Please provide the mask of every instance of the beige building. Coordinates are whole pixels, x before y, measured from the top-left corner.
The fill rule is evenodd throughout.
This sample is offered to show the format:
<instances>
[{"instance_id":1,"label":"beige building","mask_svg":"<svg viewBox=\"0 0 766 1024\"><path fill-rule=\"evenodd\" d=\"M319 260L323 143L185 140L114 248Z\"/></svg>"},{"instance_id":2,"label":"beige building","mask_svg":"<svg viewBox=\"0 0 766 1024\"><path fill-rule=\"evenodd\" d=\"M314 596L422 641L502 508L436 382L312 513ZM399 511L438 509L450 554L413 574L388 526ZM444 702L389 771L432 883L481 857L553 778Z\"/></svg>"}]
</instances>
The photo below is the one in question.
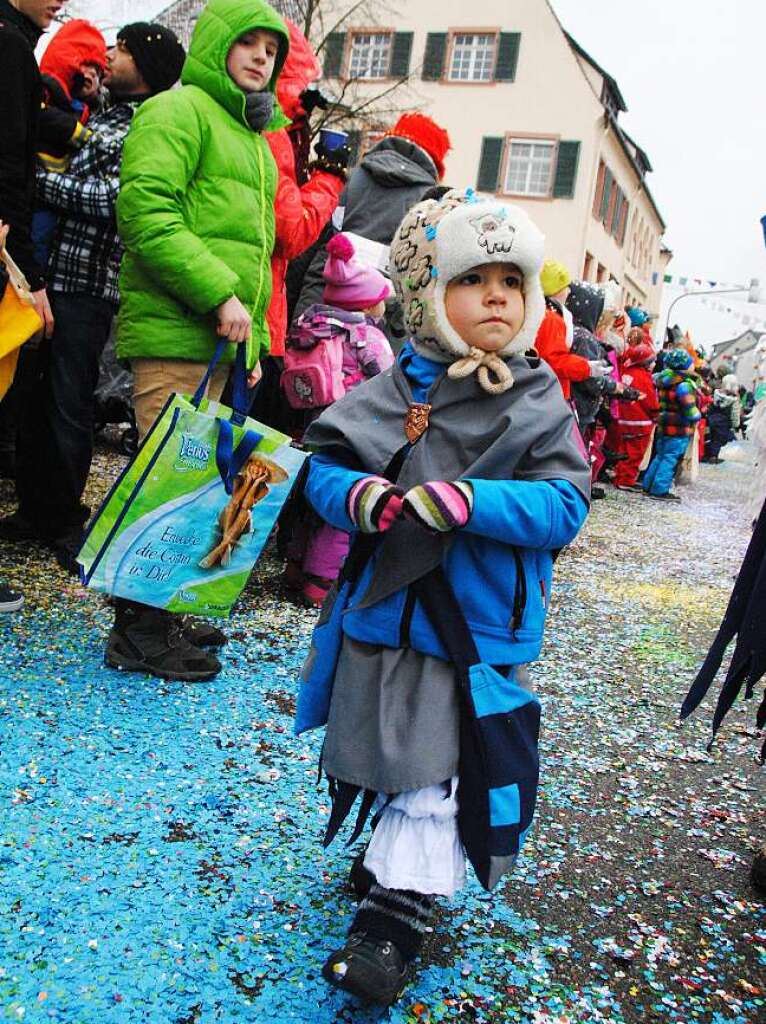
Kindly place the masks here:
<instances>
[{"instance_id":1,"label":"beige building","mask_svg":"<svg viewBox=\"0 0 766 1024\"><path fill-rule=\"evenodd\" d=\"M547 0L511 4L498 0L423 0L391 4L367 3L325 37L322 51L325 81L351 109L378 95L356 123L361 153L396 119L398 109L420 109L448 129L454 146L446 161L446 182L509 197L525 208L546 234L548 256L563 261L576 276L595 282L613 280L620 285L625 303L640 305L654 313L658 312L664 269L671 255L661 242L665 227L646 180L652 166L644 150L621 129L617 118L627 108L616 81L564 31ZM323 4L325 27L354 6L345 0Z\"/></svg>"}]
</instances>

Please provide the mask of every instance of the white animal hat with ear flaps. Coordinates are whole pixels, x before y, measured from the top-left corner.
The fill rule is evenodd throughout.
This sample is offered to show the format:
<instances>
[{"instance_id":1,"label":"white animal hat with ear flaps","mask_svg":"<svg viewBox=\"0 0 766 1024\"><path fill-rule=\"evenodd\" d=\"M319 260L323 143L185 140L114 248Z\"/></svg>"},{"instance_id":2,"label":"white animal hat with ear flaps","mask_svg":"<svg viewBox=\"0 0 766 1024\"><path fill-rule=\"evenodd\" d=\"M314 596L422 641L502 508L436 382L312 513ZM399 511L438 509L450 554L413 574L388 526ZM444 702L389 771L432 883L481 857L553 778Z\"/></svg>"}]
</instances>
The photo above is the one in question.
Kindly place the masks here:
<instances>
[{"instance_id":1,"label":"white animal hat with ear flaps","mask_svg":"<svg viewBox=\"0 0 766 1024\"><path fill-rule=\"evenodd\" d=\"M544 255L544 237L524 211L517 207L495 199L482 199L470 190L451 190L439 200L427 200L412 207L398 228L391 245L391 275L404 311L405 322L414 349L430 359L450 364L450 377L462 377L478 370L478 382L489 393L501 393L513 385L512 373L503 360L532 348L545 312L545 303L539 277ZM446 287L451 280L477 266L494 262L513 263L522 273L525 315L521 329L510 342L496 353L488 353L468 346L447 320L445 305Z\"/></svg>"}]
</instances>

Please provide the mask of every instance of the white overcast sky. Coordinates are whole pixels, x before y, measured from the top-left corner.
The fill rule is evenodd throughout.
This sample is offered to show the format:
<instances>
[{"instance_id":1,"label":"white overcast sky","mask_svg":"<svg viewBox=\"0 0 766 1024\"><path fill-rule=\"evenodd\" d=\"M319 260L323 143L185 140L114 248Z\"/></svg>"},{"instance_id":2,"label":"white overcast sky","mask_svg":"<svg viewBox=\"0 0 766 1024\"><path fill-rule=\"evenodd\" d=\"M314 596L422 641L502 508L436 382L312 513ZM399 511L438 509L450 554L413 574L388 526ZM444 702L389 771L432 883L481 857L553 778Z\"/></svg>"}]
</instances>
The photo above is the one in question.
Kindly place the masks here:
<instances>
[{"instance_id":1,"label":"white overcast sky","mask_svg":"<svg viewBox=\"0 0 766 1024\"><path fill-rule=\"evenodd\" d=\"M551 0L562 24L617 82L629 108L619 120L650 157L654 170L647 180L667 226L666 241L675 254L668 271L676 276L746 283L752 276L761 279L766 300L766 249L759 219L766 211L766 131L764 127L766 7L764 0L579 0ZM698 299L686 298L672 317L692 330L695 340L708 344L742 333L743 323L730 315L713 312ZM165 7L168 0L71 0L69 9L105 27L149 17ZM726 302L734 309L766 320L766 301L756 307L735 296ZM666 287L668 301L680 292Z\"/></svg>"}]
</instances>

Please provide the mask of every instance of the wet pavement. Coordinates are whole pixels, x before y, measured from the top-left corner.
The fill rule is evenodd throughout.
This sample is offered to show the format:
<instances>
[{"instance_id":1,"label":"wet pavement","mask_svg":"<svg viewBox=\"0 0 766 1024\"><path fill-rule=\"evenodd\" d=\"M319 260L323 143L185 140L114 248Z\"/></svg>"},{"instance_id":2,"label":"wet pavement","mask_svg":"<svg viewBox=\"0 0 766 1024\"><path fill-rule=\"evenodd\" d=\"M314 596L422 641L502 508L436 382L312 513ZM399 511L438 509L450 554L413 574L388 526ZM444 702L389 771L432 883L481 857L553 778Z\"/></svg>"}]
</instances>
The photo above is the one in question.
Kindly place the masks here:
<instances>
[{"instance_id":1,"label":"wet pavement","mask_svg":"<svg viewBox=\"0 0 766 1024\"><path fill-rule=\"evenodd\" d=\"M575 544L559 558L546 643L532 674L544 707L543 785L536 826L513 878L490 898L474 883L441 911L428 941L428 958L394 1010L371 1010L325 986L318 970L349 924L354 908L344 882L351 854L340 844L323 853L319 840L329 811L325 792L315 785L320 736L292 737L296 676L317 614L288 603L273 554L262 561L231 621L222 674L210 684L175 684L105 669L101 658L111 615L102 598L83 589L35 545L1 547L0 573L28 594L24 612L0 620L0 1019L85 1024L207 1024L213 1022L521 1021L539 1023L699 1021L708 1024L759 1024L766 1019L766 903L748 883L751 854L766 837L764 770L756 765L755 707L736 706L711 753L706 752L714 693L682 729L677 724L678 707L717 628L750 534L743 505L750 477L747 446L729 446L722 466L702 466L700 480L672 507L608 488ZM103 449L98 456L91 497L96 502L123 461ZM0 512L9 509L11 485L1 481Z\"/></svg>"}]
</instances>

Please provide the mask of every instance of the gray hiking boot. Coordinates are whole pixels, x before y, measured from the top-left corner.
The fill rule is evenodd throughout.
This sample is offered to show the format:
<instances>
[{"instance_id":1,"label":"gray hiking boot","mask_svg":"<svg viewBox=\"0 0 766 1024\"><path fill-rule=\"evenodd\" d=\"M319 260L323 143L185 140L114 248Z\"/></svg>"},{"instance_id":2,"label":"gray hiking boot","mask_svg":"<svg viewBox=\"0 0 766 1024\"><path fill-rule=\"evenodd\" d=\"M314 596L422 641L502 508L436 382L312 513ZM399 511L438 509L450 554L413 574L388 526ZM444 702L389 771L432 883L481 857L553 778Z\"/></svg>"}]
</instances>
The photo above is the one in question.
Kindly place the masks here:
<instances>
[{"instance_id":1,"label":"gray hiking boot","mask_svg":"<svg viewBox=\"0 0 766 1024\"><path fill-rule=\"evenodd\" d=\"M222 665L215 656L194 646L184 637L181 618L166 611L118 598L115 602L115 622L108 639L105 655L105 663L115 669L145 673L169 680L196 682L210 680L220 672Z\"/></svg>"}]
</instances>

